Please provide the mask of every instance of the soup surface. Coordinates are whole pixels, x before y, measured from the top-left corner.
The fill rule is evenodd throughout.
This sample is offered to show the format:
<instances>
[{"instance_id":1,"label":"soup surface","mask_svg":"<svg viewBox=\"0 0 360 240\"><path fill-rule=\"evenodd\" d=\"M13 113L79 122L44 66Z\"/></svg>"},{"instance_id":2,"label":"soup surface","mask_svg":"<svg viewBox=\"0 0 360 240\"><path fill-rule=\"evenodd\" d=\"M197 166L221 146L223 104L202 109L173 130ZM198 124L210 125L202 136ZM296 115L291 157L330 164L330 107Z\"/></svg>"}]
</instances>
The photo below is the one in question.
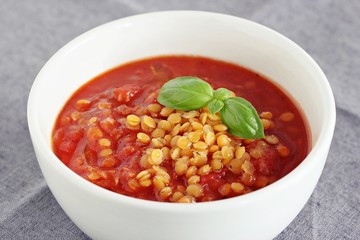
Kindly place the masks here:
<instances>
[{"instance_id":1,"label":"soup surface","mask_svg":"<svg viewBox=\"0 0 360 240\"><path fill-rule=\"evenodd\" d=\"M112 69L92 79L73 94L61 111L54 126L52 141L54 154L67 166L79 175L99 186L124 195L150 200L187 203L209 201L228 198L248 193L266 186L282 177L299 165L309 152L310 144L310 135L305 120L291 99L275 85L257 73L233 64L196 56L162 56L132 62ZM212 114L205 108L194 111L181 111L168 108L158 103L156 99L161 86L167 81L180 76L196 76L210 83L214 89L223 87L248 100L256 108L265 130L265 137L261 139L244 139L230 135L218 114Z\"/></svg>"}]
</instances>

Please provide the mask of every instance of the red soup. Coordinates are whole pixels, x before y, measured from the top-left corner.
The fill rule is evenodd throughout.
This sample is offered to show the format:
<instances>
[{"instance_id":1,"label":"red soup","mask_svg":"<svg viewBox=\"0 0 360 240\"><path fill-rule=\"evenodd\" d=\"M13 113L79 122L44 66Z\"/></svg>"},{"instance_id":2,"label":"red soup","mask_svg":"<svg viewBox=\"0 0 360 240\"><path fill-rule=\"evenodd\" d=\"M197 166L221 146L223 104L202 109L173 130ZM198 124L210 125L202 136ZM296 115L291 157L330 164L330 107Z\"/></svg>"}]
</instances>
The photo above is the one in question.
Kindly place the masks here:
<instances>
[{"instance_id":1,"label":"red soup","mask_svg":"<svg viewBox=\"0 0 360 240\"><path fill-rule=\"evenodd\" d=\"M166 56L147 59L129 63L110 70L94 78L76 91L64 106L57 119L53 132L53 151L62 162L76 173L92 183L120 194L148 200L189 203L217 200L242 195L267 186L287 174L303 161L310 149L310 135L304 118L290 98L276 86L261 75L239 66L229 63L201 57L185 56ZM161 105L156 100L161 86L167 81L178 76L196 76L210 83L214 89L223 87L248 100L257 110L264 127L265 137L261 139L244 139L230 135L218 114L212 114L205 108L194 111L179 111Z\"/></svg>"}]
</instances>

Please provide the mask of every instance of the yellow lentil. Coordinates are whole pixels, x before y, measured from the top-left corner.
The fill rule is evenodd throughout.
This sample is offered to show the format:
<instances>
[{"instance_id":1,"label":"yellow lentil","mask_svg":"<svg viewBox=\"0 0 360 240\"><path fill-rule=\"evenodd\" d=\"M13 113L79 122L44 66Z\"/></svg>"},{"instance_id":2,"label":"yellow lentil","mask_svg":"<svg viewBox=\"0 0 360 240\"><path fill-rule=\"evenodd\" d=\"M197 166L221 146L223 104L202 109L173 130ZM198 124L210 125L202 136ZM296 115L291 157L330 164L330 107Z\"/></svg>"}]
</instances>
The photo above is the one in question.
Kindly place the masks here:
<instances>
[{"instance_id":1,"label":"yellow lentil","mask_svg":"<svg viewBox=\"0 0 360 240\"><path fill-rule=\"evenodd\" d=\"M156 104L157 103L153 104L149 104L147 108L150 112L157 113L159 113L160 112L162 108L160 104Z\"/></svg>"},{"instance_id":2,"label":"yellow lentil","mask_svg":"<svg viewBox=\"0 0 360 240\"><path fill-rule=\"evenodd\" d=\"M234 192L239 193L243 192L244 190L245 189L243 184L237 182L233 182L232 184L231 182L231 188Z\"/></svg>"},{"instance_id":3,"label":"yellow lentil","mask_svg":"<svg viewBox=\"0 0 360 240\"><path fill-rule=\"evenodd\" d=\"M254 172L254 168L251 162L249 161L244 161L244 163L242 165L242 170L246 173L252 175Z\"/></svg>"},{"instance_id":4,"label":"yellow lentil","mask_svg":"<svg viewBox=\"0 0 360 240\"><path fill-rule=\"evenodd\" d=\"M212 131L208 132L205 134L204 141L205 139L205 141L209 146L214 144L215 142L215 136L214 132L210 132Z\"/></svg>"},{"instance_id":5,"label":"yellow lentil","mask_svg":"<svg viewBox=\"0 0 360 240\"><path fill-rule=\"evenodd\" d=\"M206 124L207 117L207 113L203 113L205 112L201 113L199 118L200 122L202 125Z\"/></svg>"},{"instance_id":6,"label":"yellow lentil","mask_svg":"<svg viewBox=\"0 0 360 240\"><path fill-rule=\"evenodd\" d=\"M190 125L190 123L189 122L185 122L184 125L183 123L179 129L179 132L182 133L188 130Z\"/></svg>"},{"instance_id":7,"label":"yellow lentil","mask_svg":"<svg viewBox=\"0 0 360 240\"><path fill-rule=\"evenodd\" d=\"M196 175L191 176L190 179L189 177L187 181L188 185L195 184L199 182L200 180L200 176Z\"/></svg>"},{"instance_id":8,"label":"yellow lentil","mask_svg":"<svg viewBox=\"0 0 360 240\"><path fill-rule=\"evenodd\" d=\"M175 110L167 107L165 107L161 109L160 114L160 115L164 117L167 117Z\"/></svg>"},{"instance_id":9,"label":"yellow lentil","mask_svg":"<svg viewBox=\"0 0 360 240\"><path fill-rule=\"evenodd\" d=\"M217 145L213 145L209 147L208 150L211 154L212 153L218 151L219 151L220 147Z\"/></svg>"},{"instance_id":10,"label":"yellow lentil","mask_svg":"<svg viewBox=\"0 0 360 240\"><path fill-rule=\"evenodd\" d=\"M270 120L273 118L273 114L270 112L262 112L259 116L262 118Z\"/></svg>"},{"instance_id":11,"label":"yellow lentil","mask_svg":"<svg viewBox=\"0 0 360 240\"><path fill-rule=\"evenodd\" d=\"M105 147L109 147L111 145L111 141L109 139L105 138L102 138L98 140L100 146Z\"/></svg>"},{"instance_id":12,"label":"yellow lentil","mask_svg":"<svg viewBox=\"0 0 360 240\"><path fill-rule=\"evenodd\" d=\"M151 166L148 160L149 160L149 156L147 154L143 155L140 159L139 164L142 168L147 168L151 167Z\"/></svg>"},{"instance_id":13,"label":"yellow lentil","mask_svg":"<svg viewBox=\"0 0 360 240\"><path fill-rule=\"evenodd\" d=\"M174 113L170 114L167 120L172 124L177 124L181 122L181 114L179 113Z\"/></svg>"},{"instance_id":14,"label":"yellow lentil","mask_svg":"<svg viewBox=\"0 0 360 240\"><path fill-rule=\"evenodd\" d=\"M203 193L203 187L199 184L190 184L186 189L186 193L196 198L201 196Z\"/></svg>"},{"instance_id":15,"label":"yellow lentil","mask_svg":"<svg viewBox=\"0 0 360 240\"><path fill-rule=\"evenodd\" d=\"M91 101L87 99L80 99L76 102L75 107L78 111L86 110L90 105L91 103Z\"/></svg>"},{"instance_id":16,"label":"yellow lentil","mask_svg":"<svg viewBox=\"0 0 360 240\"><path fill-rule=\"evenodd\" d=\"M196 166L190 166L187 170L185 175L187 179L188 179L193 176L197 173L198 169Z\"/></svg>"},{"instance_id":17,"label":"yellow lentil","mask_svg":"<svg viewBox=\"0 0 360 240\"><path fill-rule=\"evenodd\" d=\"M243 171L242 166L244 161L242 159L234 158L236 159L232 159L229 163L229 167L228 165L229 170L235 174L241 174Z\"/></svg>"},{"instance_id":18,"label":"yellow lentil","mask_svg":"<svg viewBox=\"0 0 360 240\"><path fill-rule=\"evenodd\" d=\"M240 146L242 147L238 147L235 153L235 158L240 159L241 159L246 150L244 146Z\"/></svg>"},{"instance_id":19,"label":"yellow lentil","mask_svg":"<svg viewBox=\"0 0 360 240\"><path fill-rule=\"evenodd\" d=\"M169 131L171 128L171 123L169 121L165 120L160 120L158 123L158 128L163 129L165 131Z\"/></svg>"},{"instance_id":20,"label":"yellow lentil","mask_svg":"<svg viewBox=\"0 0 360 240\"><path fill-rule=\"evenodd\" d=\"M159 197L160 195L161 199L165 200L169 198L171 196L172 192L172 191L171 187L164 187L159 193Z\"/></svg>"},{"instance_id":21,"label":"yellow lentil","mask_svg":"<svg viewBox=\"0 0 360 240\"><path fill-rule=\"evenodd\" d=\"M137 141L144 143L148 143L150 142L150 138L147 134L140 132L137 134Z\"/></svg>"},{"instance_id":22,"label":"yellow lentil","mask_svg":"<svg viewBox=\"0 0 360 240\"><path fill-rule=\"evenodd\" d=\"M165 187L165 182L163 181L163 177L157 175L155 176L154 176L153 180L153 184L156 189L160 191L161 190Z\"/></svg>"},{"instance_id":23,"label":"yellow lentil","mask_svg":"<svg viewBox=\"0 0 360 240\"><path fill-rule=\"evenodd\" d=\"M160 137L156 138L152 138L151 141L153 147L156 148L160 148L164 147L166 143L165 139L164 139Z\"/></svg>"},{"instance_id":24,"label":"yellow lentil","mask_svg":"<svg viewBox=\"0 0 360 240\"><path fill-rule=\"evenodd\" d=\"M173 160L175 160L179 158L180 156L180 148L176 147L177 148L172 148L170 151L170 155Z\"/></svg>"},{"instance_id":25,"label":"yellow lentil","mask_svg":"<svg viewBox=\"0 0 360 240\"><path fill-rule=\"evenodd\" d=\"M222 158L224 163L226 164L226 162L227 162L234 158L234 153L232 148L228 146L224 145L221 149Z\"/></svg>"},{"instance_id":26,"label":"yellow lentil","mask_svg":"<svg viewBox=\"0 0 360 240\"><path fill-rule=\"evenodd\" d=\"M190 157L193 155L193 151L190 149L181 149L180 151L180 155L181 157L185 156Z\"/></svg>"},{"instance_id":27,"label":"yellow lentil","mask_svg":"<svg viewBox=\"0 0 360 240\"><path fill-rule=\"evenodd\" d=\"M134 115L128 115L126 118L126 120L128 125L133 127L138 126L140 122L140 118L138 116Z\"/></svg>"},{"instance_id":28,"label":"yellow lentil","mask_svg":"<svg viewBox=\"0 0 360 240\"><path fill-rule=\"evenodd\" d=\"M87 137L91 139L99 139L103 137L103 133L102 132L99 128L95 127L90 127L87 131Z\"/></svg>"},{"instance_id":29,"label":"yellow lentil","mask_svg":"<svg viewBox=\"0 0 360 240\"><path fill-rule=\"evenodd\" d=\"M182 197L178 200L176 201L179 203L190 203L194 202L194 200L192 196L184 196Z\"/></svg>"},{"instance_id":30,"label":"yellow lentil","mask_svg":"<svg viewBox=\"0 0 360 240\"><path fill-rule=\"evenodd\" d=\"M149 116L145 115L146 116L143 116L142 120L141 120L143 124L144 125L148 127L149 128L155 128L156 126L156 124L153 118Z\"/></svg>"},{"instance_id":31,"label":"yellow lentil","mask_svg":"<svg viewBox=\"0 0 360 240\"><path fill-rule=\"evenodd\" d=\"M181 176L185 174L188 168L187 164L185 162L181 161L180 162L179 160L175 162L175 167L174 169L177 175Z\"/></svg>"},{"instance_id":32,"label":"yellow lentil","mask_svg":"<svg viewBox=\"0 0 360 240\"><path fill-rule=\"evenodd\" d=\"M280 143L276 148L276 149L278 153L281 157L285 157L289 156L290 152L290 150L284 145Z\"/></svg>"},{"instance_id":33,"label":"yellow lentil","mask_svg":"<svg viewBox=\"0 0 360 240\"><path fill-rule=\"evenodd\" d=\"M274 125L273 121L271 120L265 119L261 119L262 125L263 123L264 130L266 130L271 129Z\"/></svg>"},{"instance_id":34,"label":"yellow lentil","mask_svg":"<svg viewBox=\"0 0 360 240\"><path fill-rule=\"evenodd\" d=\"M141 180L141 179L143 180L148 179L152 176L151 175L148 170L144 170L140 172L136 175L136 179Z\"/></svg>"},{"instance_id":35,"label":"yellow lentil","mask_svg":"<svg viewBox=\"0 0 360 240\"><path fill-rule=\"evenodd\" d=\"M218 159L213 159L211 162L211 167L212 171L217 171L221 169L222 169L223 165L221 161Z\"/></svg>"},{"instance_id":36,"label":"yellow lentil","mask_svg":"<svg viewBox=\"0 0 360 240\"><path fill-rule=\"evenodd\" d=\"M178 124L174 126L170 133L173 137L174 136L178 135L178 134L180 130L181 124Z\"/></svg>"},{"instance_id":37,"label":"yellow lentil","mask_svg":"<svg viewBox=\"0 0 360 240\"><path fill-rule=\"evenodd\" d=\"M164 159L168 159L171 158L170 153L170 149L167 147L162 147L161 150L163 153Z\"/></svg>"},{"instance_id":38,"label":"yellow lentil","mask_svg":"<svg viewBox=\"0 0 360 240\"><path fill-rule=\"evenodd\" d=\"M221 135L217 138L216 142L217 140L217 144L219 147L228 146L230 145L231 139L226 135Z\"/></svg>"},{"instance_id":39,"label":"yellow lentil","mask_svg":"<svg viewBox=\"0 0 360 240\"><path fill-rule=\"evenodd\" d=\"M229 183L226 183L221 186L220 187L218 191L219 191L219 192L222 196L226 196L230 195L232 191L231 186Z\"/></svg>"},{"instance_id":40,"label":"yellow lentil","mask_svg":"<svg viewBox=\"0 0 360 240\"><path fill-rule=\"evenodd\" d=\"M211 120L216 121L220 121L221 119L219 115L215 114L208 114L208 118Z\"/></svg>"},{"instance_id":41,"label":"yellow lentil","mask_svg":"<svg viewBox=\"0 0 360 240\"><path fill-rule=\"evenodd\" d=\"M150 179L146 179L146 180L139 181L139 185L143 187L148 187L152 185L152 181Z\"/></svg>"},{"instance_id":42,"label":"yellow lentil","mask_svg":"<svg viewBox=\"0 0 360 240\"><path fill-rule=\"evenodd\" d=\"M226 125L222 124L218 124L213 127L213 128L215 131L222 132L227 131L227 129L228 129Z\"/></svg>"},{"instance_id":43,"label":"yellow lentil","mask_svg":"<svg viewBox=\"0 0 360 240\"><path fill-rule=\"evenodd\" d=\"M202 124L198 122L192 122L191 125L192 129L196 131L197 130L201 130L203 128L203 124Z\"/></svg>"},{"instance_id":44,"label":"yellow lentil","mask_svg":"<svg viewBox=\"0 0 360 240\"><path fill-rule=\"evenodd\" d=\"M266 135L268 136L264 136L266 137L264 138L267 143L272 144L274 145L279 143L279 139L274 135Z\"/></svg>"},{"instance_id":45,"label":"yellow lentil","mask_svg":"<svg viewBox=\"0 0 360 240\"><path fill-rule=\"evenodd\" d=\"M170 201L175 202L182 198L184 195L184 194L178 191L175 191L177 192L173 192L175 193L171 196Z\"/></svg>"},{"instance_id":46,"label":"yellow lentil","mask_svg":"<svg viewBox=\"0 0 360 240\"><path fill-rule=\"evenodd\" d=\"M189 149L191 146L191 141L186 137L180 137L177 139L177 143L176 144L179 148L184 149Z\"/></svg>"},{"instance_id":47,"label":"yellow lentil","mask_svg":"<svg viewBox=\"0 0 360 240\"><path fill-rule=\"evenodd\" d=\"M111 155L113 153L112 149L108 148L104 148L106 149L102 149L99 154L102 158L103 157Z\"/></svg>"},{"instance_id":48,"label":"yellow lentil","mask_svg":"<svg viewBox=\"0 0 360 240\"><path fill-rule=\"evenodd\" d=\"M201 152L197 151L195 151L194 153L193 151L193 156L195 157L191 158L190 157L190 161L191 165L195 166L200 167L207 163L208 159L206 153Z\"/></svg>"},{"instance_id":49,"label":"yellow lentil","mask_svg":"<svg viewBox=\"0 0 360 240\"><path fill-rule=\"evenodd\" d=\"M151 134L151 137L156 138L161 137L162 139L165 135L165 130L164 130L160 128L157 128L153 130Z\"/></svg>"},{"instance_id":50,"label":"yellow lentil","mask_svg":"<svg viewBox=\"0 0 360 240\"><path fill-rule=\"evenodd\" d=\"M195 143L199 141L200 139L200 134L197 132L189 132L188 134L188 138L191 142Z\"/></svg>"},{"instance_id":51,"label":"yellow lentil","mask_svg":"<svg viewBox=\"0 0 360 240\"><path fill-rule=\"evenodd\" d=\"M199 168L198 173L198 175L202 176L205 175L209 174L211 170L211 166L210 168L209 164L207 164Z\"/></svg>"},{"instance_id":52,"label":"yellow lentil","mask_svg":"<svg viewBox=\"0 0 360 240\"><path fill-rule=\"evenodd\" d=\"M182 113L182 117L187 119L194 118L199 116L199 112L197 111L190 111Z\"/></svg>"},{"instance_id":53,"label":"yellow lentil","mask_svg":"<svg viewBox=\"0 0 360 240\"><path fill-rule=\"evenodd\" d=\"M199 141L193 144L194 149L199 150L205 150L209 147L208 146L205 142L201 141Z\"/></svg>"},{"instance_id":54,"label":"yellow lentil","mask_svg":"<svg viewBox=\"0 0 360 240\"><path fill-rule=\"evenodd\" d=\"M285 122L289 122L293 120L295 116L293 113L289 112L284 112L286 113L282 113L280 116L280 120L284 121Z\"/></svg>"},{"instance_id":55,"label":"yellow lentil","mask_svg":"<svg viewBox=\"0 0 360 240\"><path fill-rule=\"evenodd\" d=\"M163 157L163 152L159 149L156 149L152 150L149 160L149 163L152 165L160 165L162 163L163 159L164 155Z\"/></svg>"}]
</instances>

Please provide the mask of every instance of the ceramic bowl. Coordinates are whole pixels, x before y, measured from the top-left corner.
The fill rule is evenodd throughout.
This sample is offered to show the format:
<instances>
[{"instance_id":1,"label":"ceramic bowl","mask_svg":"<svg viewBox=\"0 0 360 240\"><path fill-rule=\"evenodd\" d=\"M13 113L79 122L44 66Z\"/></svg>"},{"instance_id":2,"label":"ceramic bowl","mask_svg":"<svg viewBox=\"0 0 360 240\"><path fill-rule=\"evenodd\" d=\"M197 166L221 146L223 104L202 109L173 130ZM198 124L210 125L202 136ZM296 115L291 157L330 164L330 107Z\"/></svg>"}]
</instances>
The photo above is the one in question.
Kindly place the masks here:
<instances>
[{"instance_id":1,"label":"ceramic bowl","mask_svg":"<svg viewBox=\"0 0 360 240\"><path fill-rule=\"evenodd\" d=\"M172 11L145 14L125 18L108 23L89 31L74 39L61 49L47 62L38 75L32 87L28 102L28 122L32 140L38 161L46 181L54 196L64 211L79 228L93 239L194 239L198 240L225 239L270 239L276 236L289 225L305 205L317 184L325 163L333 134L335 122L335 106L332 91L324 74L317 64L304 50L284 36L262 25L240 18L215 13L188 11ZM179 55L198 55L235 63L260 73L273 81L291 95L302 109L311 127L312 150L303 162L289 174L267 187L245 195L224 200L203 203L187 204L164 203L137 199L121 195L99 187L85 180L66 167L53 153L51 147L51 135L56 117L66 101L76 89L89 80L101 73L116 66L131 61L152 56Z\"/></svg>"}]
</instances>

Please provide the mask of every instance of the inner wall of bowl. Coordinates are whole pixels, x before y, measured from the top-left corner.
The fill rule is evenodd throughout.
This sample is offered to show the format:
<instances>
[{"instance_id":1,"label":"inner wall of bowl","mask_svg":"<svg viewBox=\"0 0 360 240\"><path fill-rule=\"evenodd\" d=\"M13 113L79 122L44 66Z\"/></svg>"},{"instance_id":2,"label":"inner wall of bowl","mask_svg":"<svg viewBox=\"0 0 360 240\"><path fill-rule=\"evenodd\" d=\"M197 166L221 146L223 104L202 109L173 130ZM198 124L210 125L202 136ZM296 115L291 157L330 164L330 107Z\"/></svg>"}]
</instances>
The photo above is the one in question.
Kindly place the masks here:
<instances>
[{"instance_id":1,"label":"inner wall of bowl","mask_svg":"<svg viewBox=\"0 0 360 240\"><path fill-rule=\"evenodd\" d=\"M322 77L321 69L315 69L312 61L299 47L273 31L254 23L233 17L219 18L217 14L207 15L187 13L192 20L187 22L184 14L174 14L170 16L158 14L149 20L141 17L119 20L97 28L79 37L60 50L49 62L40 73L34 85L38 120L42 133L49 145L49 141L54 122L61 108L74 91L87 81L99 74L118 65L134 60L157 55L200 55L236 63L254 70L271 79L292 95L305 112L312 130L313 144L317 140L325 115L321 112L326 100L326 96L322 96L322 91L320 81Z\"/></svg>"}]
</instances>

